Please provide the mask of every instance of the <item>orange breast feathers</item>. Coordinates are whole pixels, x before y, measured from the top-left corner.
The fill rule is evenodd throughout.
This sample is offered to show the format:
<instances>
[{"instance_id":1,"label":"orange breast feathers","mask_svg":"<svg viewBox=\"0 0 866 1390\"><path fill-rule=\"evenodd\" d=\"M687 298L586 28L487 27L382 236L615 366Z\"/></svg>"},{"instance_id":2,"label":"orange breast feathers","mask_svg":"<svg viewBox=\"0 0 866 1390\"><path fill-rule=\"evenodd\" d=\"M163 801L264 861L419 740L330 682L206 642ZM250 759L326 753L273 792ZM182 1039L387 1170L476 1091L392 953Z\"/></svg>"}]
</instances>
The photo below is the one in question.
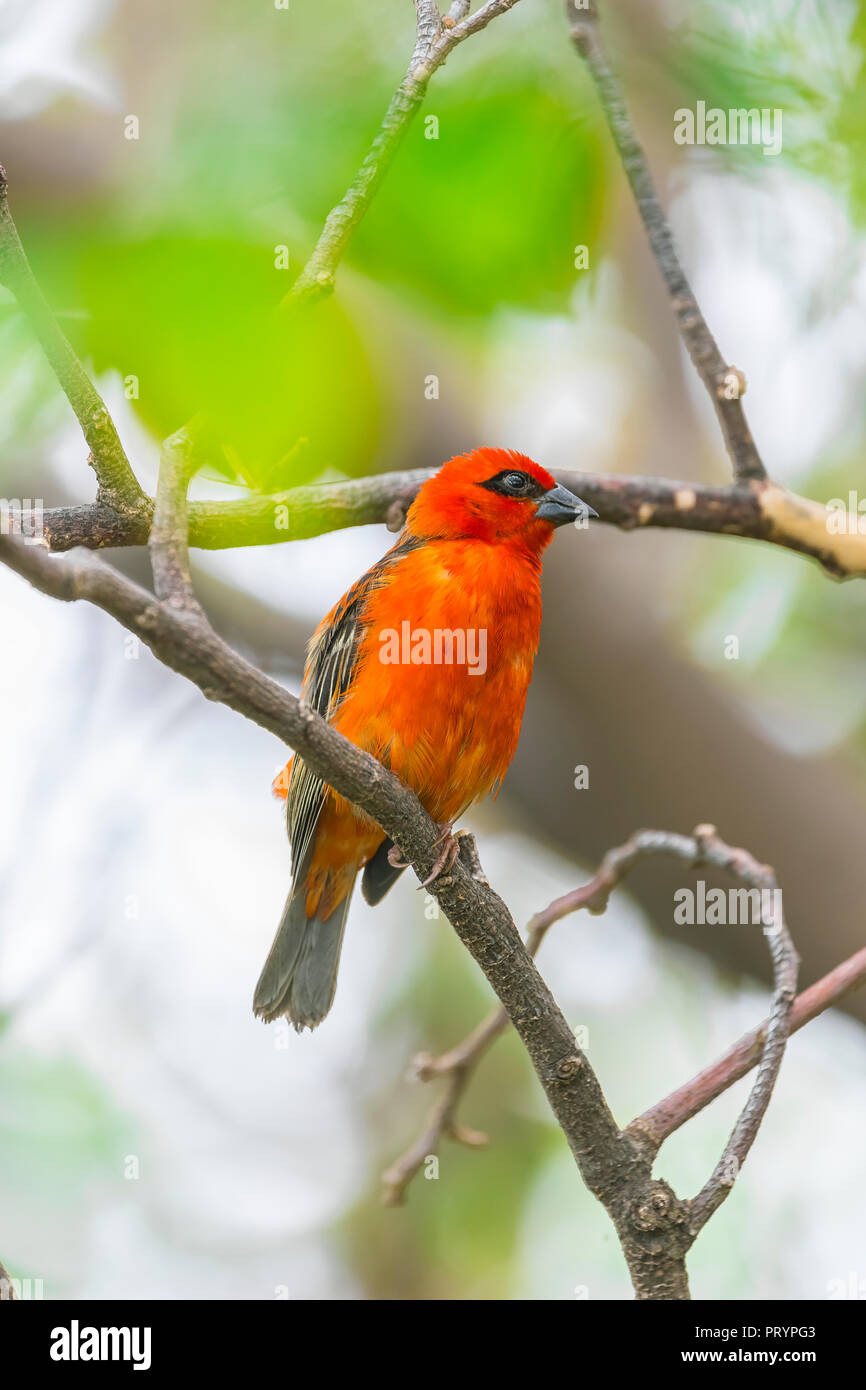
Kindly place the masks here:
<instances>
[{"instance_id":1,"label":"orange breast feathers","mask_svg":"<svg viewBox=\"0 0 866 1390\"><path fill-rule=\"evenodd\" d=\"M452 820L504 777L516 750L541 624L541 588L537 566L493 551L482 541L438 542L408 550L392 567L387 583L368 591L353 663L352 680L329 721L351 741L375 756L411 787L435 821ZM302 694L310 700L311 673L318 647L344 618L353 595L350 590L325 617L311 642ZM291 762L274 782L274 792L287 795Z\"/></svg>"},{"instance_id":2,"label":"orange breast feathers","mask_svg":"<svg viewBox=\"0 0 866 1390\"><path fill-rule=\"evenodd\" d=\"M332 722L341 733L388 765L415 792L435 821L450 822L503 778L515 752L538 640L541 616L539 569L525 558L492 548L481 540L434 540L408 551L394 567L388 581L369 595L355 678Z\"/></svg>"}]
</instances>

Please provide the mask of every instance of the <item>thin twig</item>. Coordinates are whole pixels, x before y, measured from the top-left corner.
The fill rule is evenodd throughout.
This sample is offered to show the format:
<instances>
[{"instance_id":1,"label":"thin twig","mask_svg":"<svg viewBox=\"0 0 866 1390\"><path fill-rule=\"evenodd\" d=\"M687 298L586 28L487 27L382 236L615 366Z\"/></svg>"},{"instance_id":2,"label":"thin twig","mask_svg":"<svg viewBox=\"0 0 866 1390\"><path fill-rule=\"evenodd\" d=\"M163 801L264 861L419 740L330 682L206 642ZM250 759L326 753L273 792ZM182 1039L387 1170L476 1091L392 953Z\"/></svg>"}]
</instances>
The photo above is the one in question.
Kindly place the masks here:
<instances>
[{"instance_id":1,"label":"thin twig","mask_svg":"<svg viewBox=\"0 0 866 1390\"><path fill-rule=\"evenodd\" d=\"M432 1109L425 1128L414 1143L405 1151L383 1175L382 1203L386 1206L403 1205L408 1186L430 1157L435 1155L444 1135L475 1149L487 1145L487 1136L459 1125L456 1119L456 1108L463 1089L461 1072L454 1067L442 1092Z\"/></svg>"},{"instance_id":2,"label":"thin twig","mask_svg":"<svg viewBox=\"0 0 866 1390\"><path fill-rule=\"evenodd\" d=\"M413 119L424 99L430 79L455 48L469 36L482 30L495 18L513 8L519 0L489 0L472 15L446 26L441 23L437 6L424 0L416 0L416 39L407 72L391 100L379 130L354 179L340 201L329 213L313 252L283 301L284 311L315 301L333 290L337 268L355 230L363 218Z\"/></svg>"},{"instance_id":3,"label":"thin twig","mask_svg":"<svg viewBox=\"0 0 866 1390\"><path fill-rule=\"evenodd\" d=\"M102 498L121 510L129 507L134 511L144 497L105 404L58 324L35 278L20 240L8 203L8 187L5 169L0 164L0 280L13 294L29 321L48 361L77 418L91 452L89 461L94 469Z\"/></svg>"},{"instance_id":4,"label":"thin twig","mask_svg":"<svg viewBox=\"0 0 866 1390\"><path fill-rule=\"evenodd\" d=\"M157 493L152 525L148 542L156 597L173 607L204 618L204 614L194 592L190 570L188 530L188 487L198 465L193 429L183 429L165 441L161 450Z\"/></svg>"},{"instance_id":5,"label":"thin twig","mask_svg":"<svg viewBox=\"0 0 866 1390\"><path fill-rule=\"evenodd\" d=\"M442 20L439 10L437 0L414 0L416 12L416 41L409 67L410 72L425 62L442 30Z\"/></svg>"},{"instance_id":6,"label":"thin twig","mask_svg":"<svg viewBox=\"0 0 866 1390\"><path fill-rule=\"evenodd\" d=\"M599 30L598 17L594 3L585 6L566 0L566 12L574 45L585 61L638 207L651 248L666 285L681 335L692 361L714 405L737 479L765 479L766 472L744 415L741 398L746 388L742 373L725 361L711 332L680 263L670 226L660 201L645 152L633 127L620 82L610 66Z\"/></svg>"},{"instance_id":7,"label":"thin twig","mask_svg":"<svg viewBox=\"0 0 866 1390\"><path fill-rule=\"evenodd\" d=\"M722 1057L664 1099L643 1113L627 1127L628 1131L645 1135L657 1150L666 1139L756 1066L764 1050L768 1025L764 1022L744 1036ZM866 946L805 990L795 1000L791 1015L790 1034L796 1032L866 982Z\"/></svg>"},{"instance_id":8,"label":"thin twig","mask_svg":"<svg viewBox=\"0 0 866 1390\"><path fill-rule=\"evenodd\" d=\"M744 1106L715 1169L690 1205L690 1229L695 1236L728 1196L754 1142L770 1101L789 1037L792 1006L795 999L799 958L790 937L781 907L777 902L777 883L771 867L759 864L746 850L730 848L718 840L714 827L699 827L695 834L702 862L719 864L751 887L771 895L773 906L764 916L764 933L772 956L774 972L774 997L756 1077Z\"/></svg>"}]
</instances>

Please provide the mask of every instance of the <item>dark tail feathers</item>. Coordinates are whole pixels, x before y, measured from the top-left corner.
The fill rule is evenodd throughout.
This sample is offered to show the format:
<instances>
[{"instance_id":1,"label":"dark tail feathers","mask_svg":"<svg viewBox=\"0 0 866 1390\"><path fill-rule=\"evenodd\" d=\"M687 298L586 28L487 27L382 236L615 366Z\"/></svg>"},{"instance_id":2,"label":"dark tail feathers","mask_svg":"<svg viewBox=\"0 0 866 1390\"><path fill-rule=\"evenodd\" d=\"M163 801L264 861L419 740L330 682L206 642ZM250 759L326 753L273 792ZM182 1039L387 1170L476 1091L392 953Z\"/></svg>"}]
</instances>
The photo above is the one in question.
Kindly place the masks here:
<instances>
[{"instance_id":1,"label":"dark tail feathers","mask_svg":"<svg viewBox=\"0 0 866 1390\"><path fill-rule=\"evenodd\" d=\"M285 1015L299 1032L306 1027L313 1029L325 1018L333 1002L345 925L352 894L351 888L327 919L307 918L305 908L306 891L302 882L290 893L275 938L256 987L253 1005L254 1013L268 1022Z\"/></svg>"}]
</instances>

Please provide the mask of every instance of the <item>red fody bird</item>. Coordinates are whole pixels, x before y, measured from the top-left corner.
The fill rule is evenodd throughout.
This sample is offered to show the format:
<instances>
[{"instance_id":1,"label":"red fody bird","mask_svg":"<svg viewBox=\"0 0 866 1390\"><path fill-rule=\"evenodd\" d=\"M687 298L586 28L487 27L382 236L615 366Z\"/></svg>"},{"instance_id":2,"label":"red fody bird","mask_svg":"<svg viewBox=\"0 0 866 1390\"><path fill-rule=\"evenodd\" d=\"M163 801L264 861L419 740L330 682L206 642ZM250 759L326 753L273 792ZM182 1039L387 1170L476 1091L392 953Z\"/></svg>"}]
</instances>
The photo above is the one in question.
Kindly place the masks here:
<instances>
[{"instance_id":1,"label":"red fody bird","mask_svg":"<svg viewBox=\"0 0 866 1390\"><path fill-rule=\"evenodd\" d=\"M303 698L353 743L372 754L411 788L443 831L441 850L429 881L453 862L458 847L451 828L467 807L499 785L514 756L539 639L541 557L557 526L596 514L530 458L504 449L481 448L448 461L419 491L397 543L343 597L324 618L310 644L302 689ZM379 903L406 865L379 825L329 787L295 755L286 769L288 831L292 850L293 882L278 931L256 988L253 1010L267 1021L284 1015L299 1029L317 1026L331 1008L347 914L356 877L363 869L362 892L368 903Z\"/></svg>"}]
</instances>

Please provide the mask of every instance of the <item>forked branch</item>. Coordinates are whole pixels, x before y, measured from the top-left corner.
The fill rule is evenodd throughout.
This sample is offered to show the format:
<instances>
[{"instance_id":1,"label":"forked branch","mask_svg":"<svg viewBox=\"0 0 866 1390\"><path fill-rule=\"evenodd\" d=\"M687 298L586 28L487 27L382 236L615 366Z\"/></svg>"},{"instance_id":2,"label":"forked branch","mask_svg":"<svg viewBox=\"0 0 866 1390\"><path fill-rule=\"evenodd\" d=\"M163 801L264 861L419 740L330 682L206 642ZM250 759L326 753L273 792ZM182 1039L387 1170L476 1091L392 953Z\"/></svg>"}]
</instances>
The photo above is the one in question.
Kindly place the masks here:
<instances>
[{"instance_id":1,"label":"forked branch","mask_svg":"<svg viewBox=\"0 0 866 1390\"><path fill-rule=\"evenodd\" d=\"M693 867L703 864L723 869L762 894L761 903L776 903L774 871L756 861L747 851L726 845L711 826L699 826L691 837L653 830L636 832L624 845L607 852L596 875L587 883L555 900L531 920L527 934L527 952L534 957L551 926L582 908L594 914L604 913L614 889L645 856L672 855ZM774 997L770 1020L759 1030L760 1050L753 1042L750 1064L737 1073L741 1076L760 1062L758 1074L745 1106L715 1170L697 1197L689 1205L689 1230L693 1238L726 1197L757 1134L775 1083L791 1022L798 959L780 911L763 925L774 964ZM457 1119L458 1104L481 1059L509 1023L507 1012L497 1009L459 1045L437 1058L424 1054L416 1058L412 1069L419 1080L443 1079L444 1086L421 1135L385 1173L383 1199L390 1206L404 1201L409 1183L445 1137L460 1137L462 1131ZM664 1137L678 1126L672 1124L663 1132L650 1111L623 1131L639 1142L653 1161ZM732 1065L726 1085L719 1085L716 1095L738 1078ZM845 975L847 989L852 987L850 968ZM704 1105L712 1098L703 1085ZM866 977L866 950L861 970Z\"/></svg>"}]
</instances>

